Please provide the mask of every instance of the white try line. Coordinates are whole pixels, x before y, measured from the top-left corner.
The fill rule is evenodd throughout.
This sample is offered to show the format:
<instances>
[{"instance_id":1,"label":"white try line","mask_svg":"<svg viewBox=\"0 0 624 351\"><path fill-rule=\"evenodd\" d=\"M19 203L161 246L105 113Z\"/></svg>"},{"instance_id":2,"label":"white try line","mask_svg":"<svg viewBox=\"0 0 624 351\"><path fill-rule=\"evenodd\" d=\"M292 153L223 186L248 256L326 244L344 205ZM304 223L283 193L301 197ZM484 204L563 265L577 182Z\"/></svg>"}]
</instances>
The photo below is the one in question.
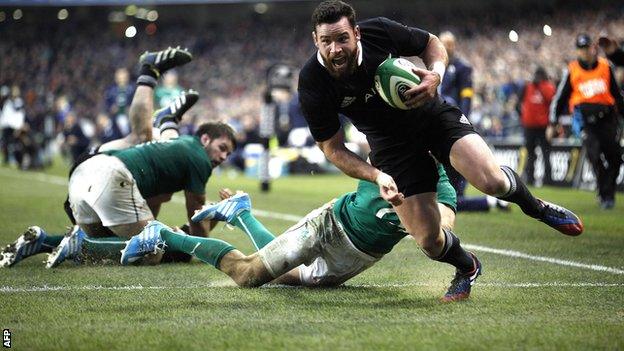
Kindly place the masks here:
<instances>
[{"instance_id":1,"label":"white try line","mask_svg":"<svg viewBox=\"0 0 624 351\"><path fill-rule=\"evenodd\" d=\"M600 265L588 264L567 260L562 260L554 258L531 255L516 251L496 249L478 245L466 244L463 246L470 250L480 251L490 253L506 256L531 260L555 264L565 266L580 268L617 274L624 275L624 270Z\"/></svg>"},{"instance_id":2,"label":"white try line","mask_svg":"<svg viewBox=\"0 0 624 351\"><path fill-rule=\"evenodd\" d=\"M49 285L26 287L22 287L0 286L0 293L21 293L81 291L126 291L149 290L187 290L217 288L229 287L236 288L233 282L217 282L212 284L202 285L174 286L144 286L140 285L114 286L87 285L83 286L47 286ZM513 283L495 282L485 283L477 283L479 287L504 288L520 289L527 288L597 288L624 287L624 283L600 283L602 282L590 283L538 282ZM442 287L445 285L426 282L414 282L410 283L367 284L346 284L336 288L345 288L401 288L424 287ZM265 285L260 289L294 289L305 288L300 286L270 285Z\"/></svg>"},{"instance_id":3,"label":"white try line","mask_svg":"<svg viewBox=\"0 0 624 351\"><path fill-rule=\"evenodd\" d=\"M464 247L470 250L485 252L505 256L543 262L558 265L578 268L621 275L624 275L624 270L616 268L599 265L559 259L548 257L532 255L516 251L492 248L480 245L464 244ZM56 176L38 173L18 172L0 168L0 175L18 179L29 179L59 185L67 186L67 178ZM253 209L253 213L260 217L269 218L294 222L298 222L303 216ZM172 201L179 203L184 204L184 199L179 196L174 196Z\"/></svg>"}]
</instances>

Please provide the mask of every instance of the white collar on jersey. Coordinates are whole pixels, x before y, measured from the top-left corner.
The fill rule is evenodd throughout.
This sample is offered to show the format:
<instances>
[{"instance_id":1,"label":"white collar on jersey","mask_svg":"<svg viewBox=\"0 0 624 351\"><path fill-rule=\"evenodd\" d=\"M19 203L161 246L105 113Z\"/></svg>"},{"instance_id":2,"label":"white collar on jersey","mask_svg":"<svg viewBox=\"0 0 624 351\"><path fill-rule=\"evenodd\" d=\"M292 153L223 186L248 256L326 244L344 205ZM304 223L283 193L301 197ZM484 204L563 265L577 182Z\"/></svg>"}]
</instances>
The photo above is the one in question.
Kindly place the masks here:
<instances>
[{"instance_id":1,"label":"white collar on jersey","mask_svg":"<svg viewBox=\"0 0 624 351\"><path fill-rule=\"evenodd\" d=\"M360 41L358 39L357 43L358 51L358 65L359 67L362 63L363 59L363 49ZM320 64L324 67L326 67L324 63L323 59L320 53L321 52L317 50L317 59Z\"/></svg>"}]
</instances>

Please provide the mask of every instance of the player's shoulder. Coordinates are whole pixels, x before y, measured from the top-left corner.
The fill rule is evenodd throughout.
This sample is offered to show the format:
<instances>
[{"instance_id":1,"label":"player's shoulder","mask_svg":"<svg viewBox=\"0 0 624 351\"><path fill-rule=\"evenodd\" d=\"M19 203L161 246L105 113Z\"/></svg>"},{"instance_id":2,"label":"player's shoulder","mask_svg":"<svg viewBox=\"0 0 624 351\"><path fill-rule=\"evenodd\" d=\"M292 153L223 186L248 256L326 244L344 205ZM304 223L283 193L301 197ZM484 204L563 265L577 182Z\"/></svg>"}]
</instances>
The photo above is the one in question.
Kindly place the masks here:
<instances>
[{"instance_id":1,"label":"player's shoulder","mask_svg":"<svg viewBox=\"0 0 624 351\"><path fill-rule=\"evenodd\" d=\"M365 43L370 40L376 40L376 39L384 41L388 40L387 38L391 37L396 31L407 27L397 22L385 17L374 17L372 18L365 19L357 23L357 24L362 34L363 42Z\"/></svg>"},{"instance_id":2,"label":"player's shoulder","mask_svg":"<svg viewBox=\"0 0 624 351\"><path fill-rule=\"evenodd\" d=\"M360 28L360 30L377 29L387 30L388 26L403 25L398 22L383 16L375 17L365 19L358 22L357 24Z\"/></svg>"},{"instance_id":3,"label":"player's shoulder","mask_svg":"<svg viewBox=\"0 0 624 351\"><path fill-rule=\"evenodd\" d=\"M317 86L320 80L321 82L326 74L325 69L321 64L317 56L316 50L315 52L306 62L302 68L299 73L299 89L304 88Z\"/></svg>"},{"instance_id":4,"label":"player's shoulder","mask_svg":"<svg viewBox=\"0 0 624 351\"><path fill-rule=\"evenodd\" d=\"M189 135L183 135L178 137L166 140L160 142L165 144L167 146L173 148L179 148L192 150L202 148L201 143L197 137Z\"/></svg>"}]
</instances>

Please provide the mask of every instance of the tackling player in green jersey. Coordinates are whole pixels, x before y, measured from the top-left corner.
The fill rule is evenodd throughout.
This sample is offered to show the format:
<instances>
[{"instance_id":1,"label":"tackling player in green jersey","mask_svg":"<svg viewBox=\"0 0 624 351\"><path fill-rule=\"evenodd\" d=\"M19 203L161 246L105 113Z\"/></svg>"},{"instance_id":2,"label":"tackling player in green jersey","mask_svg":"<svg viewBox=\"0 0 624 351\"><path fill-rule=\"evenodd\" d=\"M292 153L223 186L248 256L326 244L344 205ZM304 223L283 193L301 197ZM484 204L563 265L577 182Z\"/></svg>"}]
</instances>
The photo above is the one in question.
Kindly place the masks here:
<instances>
[{"instance_id":1,"label":"tackling player in green jersey","mask_svg":"<svg viewBox=\"0 0 624 351\"><path fill-rule=\"evenodd\" d=\"M233 195L226 190L221 197L228 197L219 203L205 206L192 217L194 221L209 219L225 221L244 231L250 238L258 251L251 255L245 255L226 242L218 239L192 237L173 230L156 221L150 223L143 232L129 240L122 256L122 263L145 254L155 252L163 246L191 254L201 260L214 266L232 278L239 286L254 287L271 282L280 284L314 286L337 286L372 266L391 250L402 239L408 235L391 205L381 197L377 184L361 180L356 191L345 194L310 213L280 236L276 237L263 226L251 213L251 204L247 193ZM437 192L437 199L442 218L443 229L447 236L445 250L463 250L457 237L451 233L456 205L456 195L441 165L438 169L440 176ZM466 253L470 258L468 262L452 262L456 269L456 275L442 300L446 302L469 298L472 284L481 273L481 264L472 253Z\"/></svg>"}]
</instances>

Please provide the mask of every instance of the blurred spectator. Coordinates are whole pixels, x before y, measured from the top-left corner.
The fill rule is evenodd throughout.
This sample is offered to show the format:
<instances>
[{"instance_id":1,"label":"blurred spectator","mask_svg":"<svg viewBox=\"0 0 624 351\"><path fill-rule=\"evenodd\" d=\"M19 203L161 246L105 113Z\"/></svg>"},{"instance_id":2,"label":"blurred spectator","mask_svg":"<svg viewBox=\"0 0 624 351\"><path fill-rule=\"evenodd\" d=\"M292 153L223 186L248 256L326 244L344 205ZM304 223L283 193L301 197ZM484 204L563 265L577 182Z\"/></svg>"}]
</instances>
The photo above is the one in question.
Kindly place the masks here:
<instances>
[{"instance_id":1,"label":"blurred spectator","mask_svg":"<svg viewBox=\"0 0 624 351\"><path fill-rule=\"evenodd\" d=\"M176 71L172 70L165 73L162 78L162 85L157 86L155 90L154 100L156 105L156 109L163 108L169 105L170 102L182 93L183 89L178 85L178 75Z\"/></svg>"},{"instance_id":2,"label":"blurred spectator","mask_svg":"<svg viewBox=\"0 0 624 351\"><path fill-rule=\"evenodd\" d=\"M56 128L59 133L64 128L65 120L67 115L71 110L71 106L66 96L62 95L56 99L55 104L55 116Z\"/></svg>"},{"instance_id":3,"label":"blurred spectator","mask_svg":"<svg viewBox=\"0 0 624 351\"><path fill-rule=\"evenodd\" d=\"M130 130L128 117L129 113L128 109L129 109L135 89L134 85L129 83L129 74L127 68L118 68L115 72L115 84L109 87L106 92L105 98L106 110L112 119L124 136L128 134Z\"/></svg>"},{"instance_id":4,"label":"blurred spectator","mask_svg":"<svg viewBox=\"0 0 624 351\"><path fill-rule=\"evenodd\" d=\"M449 61L445 75L440 87L441 96L449 103L461 109L464 114L469 115L470 113L472 98L474 94L472 80L472 68L468 62L461 58L456 53L456 40L453 33L446 31L440 34L439 39L443 44L447 51Z\"/></svg>"},{"instance_id":5,"label":"blurred spectator","mask_svg":"<svg viewBox=\"0 0 624 351\"><path fill-rule=\"evenodd\" d=\"M619 140L618 111L624 111L624 98L614 76L613 70L606 59L598 57L597 48L589 35L583 33L578 35L575 42L577 58L569 63L558 89L551 108L550 123L547 133L548 139L552 134L551 130L558 120L558 116L571 110L575 116L582 120L583 130L583 145L587 152L587 157L592 165L597 182L600 206L604 209L613 209L615 202L616 182L622 161L622 152Z\"/></svg>"},{"instance_id":6,"label":"blurred spectator","mask_svg":"<svg viewBox=\"0 0 624 351\"><path fill-rule=\"evenodd\" d=\"M237 168L241 170L245 170L245 159L244 150L246 145L253 144L260 144L262 141L259 132L258 120L252 115L248 114L242 116L236 137L237 139L237 147L229 158L229 162Z\"/></svg>"},{"instance_id":7,"label":"blurred spectator","mask_svg":"<svg viewBox=\"0 0 624 351\"><path fill-rule=\"evenodd\" d=\"M75 163L80 155L87 150L90 144L90 140L85 131L81 122L74 112L70 111L66 116L64 125L63 134L65 140L63 146L64 148L71 158L71 163Z\"/></svg>"},{"instance_id":8,"label":"blurred spectator","mask_svg":"<svg viewBox=\"0 0 624 351\"><path fill-rule=\"evenodd\" d=\"M288 136L288 146L295 147L313 146L315 143L309 130L308 125L302 113L297 92L293 92L288 106L289 124L290 130Z\"/></svg>"},{"instance_id":9,"label":"blurred spectator","mask_svg":"<svg viewBox=\"0 0 624 351\"><path fill-rule=\"evenodd\" d=\"M598 42L600 46L604 51L608 59L612 61L615 65L620 66L624 66L624 51L620 45L619 46L616 40L605 35L604 35L599 38L599 42Z\"/></svg>"},{"instance_id":10,"label":"blurred spectator","mask_svg":"<svg viewBox=\"0 0 624 351\"><path fill-rule=\"evenodd\" d=\"M110 141L119 139L123 137L123 136L117 125L107 114L103 113L98 113L96 120L96 131L98 138L98 142L102 144L106 143Z\"/></svg>"},{"instance_id":11,"label":"blurred spectator","mask_svg":"<svg viewBox=\"0 0 624 351\"><path fill-rule=\"evenodd\" d=\"M15 157L14 152L17 146L17 137L20 131L24 126L25 118L24 103L21 97L20 89L16 84L11 87L9 98L5 101L0 114L0 126L2 129L2 138L3 142L2 149L4 158L3 162L6 166Z\"/></svg>"},{"instance_id":12,"label":"blurred spectator","mask_svg":"<svg viewBox=\"0 0 624 351\"><path fill-rule=\"evenodd\" d=\"M535 150L536 146L540 146L544 163L544 184L549 184L551 180L550 149L550 143L546 139L546 129L548 125L549 109L550 105L555 94L555 86L548 78L547 74L544 68L538 67L534 74L533 81L527 82L520 96L521 106L521 119L524 130L525 144L528 154L527 162L524 174L528 184L535 185L534 169L537 158Z\"/></svg>"}]
</instances>

